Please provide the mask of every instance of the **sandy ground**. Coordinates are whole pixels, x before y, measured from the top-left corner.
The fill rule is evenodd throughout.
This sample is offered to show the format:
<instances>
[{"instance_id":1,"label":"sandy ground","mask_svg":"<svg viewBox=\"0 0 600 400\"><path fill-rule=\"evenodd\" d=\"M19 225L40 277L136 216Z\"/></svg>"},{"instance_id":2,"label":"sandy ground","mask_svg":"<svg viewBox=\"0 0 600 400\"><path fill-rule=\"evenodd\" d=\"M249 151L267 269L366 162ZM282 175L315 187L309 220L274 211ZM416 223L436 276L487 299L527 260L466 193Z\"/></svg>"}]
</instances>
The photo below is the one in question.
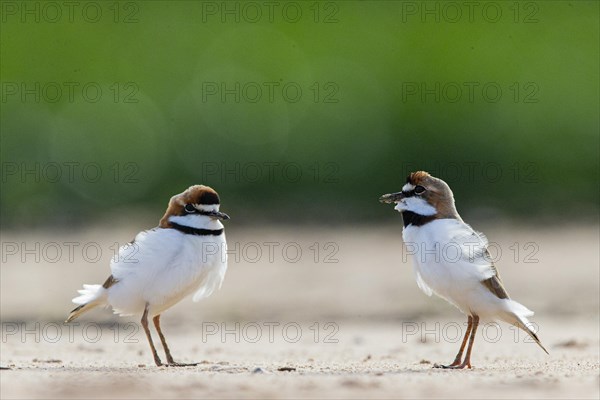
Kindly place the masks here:
<instances>
[{"instance_id":1,"label":"sandy ground","mask_svg":"<svg viewBox=\"0 0 600 400\"><path fill-rule=\"evenodd\" d=\"M108 262L117 242L126 243L136 232L130 227L118 228L111 237L103 227L78 232L26 233L2 232L1 311L2 333L0 367L1 399L16 398L508 398L596 398L600 396L599 270L598 227L563 227L543 231L511 226L482 227L494 245L496 262L511 296L536 311L535 323L539 326L539 335L551 354L547 356L522 333L507 325L483 324L475 345L472 370L456 371L432 369L433 363L452 361L465 326L465 317L442 300L425 296L416 286L407 250L401 245L400 227L322 229L308 228L256 231L227 229L231 263L223 288L199 304L186 299L163 315L163 329L177 361L200 363L196 366L181 368L155 367L137 318L118 318L106 310L94 310L72 325L61 323L72 306L70 300L83 283L101 283L108 274Z\"/></svg>"}]
</instances>

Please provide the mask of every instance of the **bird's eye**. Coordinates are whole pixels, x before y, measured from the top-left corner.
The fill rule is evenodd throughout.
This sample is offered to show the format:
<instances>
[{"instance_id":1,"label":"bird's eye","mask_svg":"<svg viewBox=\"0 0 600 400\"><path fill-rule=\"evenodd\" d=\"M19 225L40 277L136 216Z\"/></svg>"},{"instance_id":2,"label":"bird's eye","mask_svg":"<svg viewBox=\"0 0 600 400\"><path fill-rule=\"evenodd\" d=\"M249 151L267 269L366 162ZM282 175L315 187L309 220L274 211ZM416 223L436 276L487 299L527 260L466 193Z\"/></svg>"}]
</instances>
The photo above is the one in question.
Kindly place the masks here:
<instances>
[{"instance_id":1,"label":"bird's eye","mask_svg":"<svg viewBox=\"0 0 600 400\"><path fill-rule=\"evenodd\" d=\"M189 213L192 213L196 211L195 207L191 204L186 204L185 207L185 211Z\"/></svg>"},{"instance_id":2,"label":"bird's eye","mask_svg":"<svg viewBox=\"0 0 600 400\"><path fill-rule=\"evenodd\" d=\"M425 192L427 190L422 186L419 185L415 187L414 192L417 194L421 194Z\"/></svg>"}]
</instances>

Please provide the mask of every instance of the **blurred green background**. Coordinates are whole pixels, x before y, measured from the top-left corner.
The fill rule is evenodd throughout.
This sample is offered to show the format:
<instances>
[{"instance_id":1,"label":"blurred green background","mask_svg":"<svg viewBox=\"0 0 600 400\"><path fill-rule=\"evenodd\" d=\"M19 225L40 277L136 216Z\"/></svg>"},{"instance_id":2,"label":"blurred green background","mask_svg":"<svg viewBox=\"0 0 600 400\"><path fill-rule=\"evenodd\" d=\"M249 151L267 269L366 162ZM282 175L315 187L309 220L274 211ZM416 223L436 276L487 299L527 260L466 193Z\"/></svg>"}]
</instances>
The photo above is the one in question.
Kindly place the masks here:
<instances>
[{"instance_id":1,"label":"blurred green background","mask_svg":"<svg viewBox=\"0 0 600 400\"><path fill-rule=\"evenodd\" d=\"M377 203L378 195L400 189L409 171L424 169L449 182L455 193L459 210L465 217L585 219L597 215L599 200L599 5L598 1L480 2L471 9L460 2L207 2L177 1L61 3L3 1L1 11L1 219L3 228L81 224L104 221L125 210L125 216L162 212L170 196L197 182L213 186L221 195L222 208L238 223L277 222L288 223L317 222L332 224L390 221L390 209Z\"/></svg>"}]
</instances>

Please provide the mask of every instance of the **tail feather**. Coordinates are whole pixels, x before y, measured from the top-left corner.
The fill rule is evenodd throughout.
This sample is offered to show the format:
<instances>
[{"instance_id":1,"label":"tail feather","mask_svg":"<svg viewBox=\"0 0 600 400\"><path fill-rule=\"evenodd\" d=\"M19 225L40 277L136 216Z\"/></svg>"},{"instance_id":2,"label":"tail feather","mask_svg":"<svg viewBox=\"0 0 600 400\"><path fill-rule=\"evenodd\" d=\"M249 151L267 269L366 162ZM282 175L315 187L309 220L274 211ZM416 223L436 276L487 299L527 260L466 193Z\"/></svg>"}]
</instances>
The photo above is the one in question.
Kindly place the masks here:
<instances>
[{"instance_id":1,"label":"tail feather","mask_svg":"<svg viewBox=\"0 0 600 400\"><path fill-rule=\"evenodd\" d=\"M516 326L528 333L531 338L536 342L545 353L549 355L549 353L545 347L542 344L536 333L531 329L529 325L529 321L525 318L519 318L518 315L515 322L514 322Z\"/></svg>"},{"instance_id":2,"label":"tail feather","mask_svg":"<svg viewBox=\"0 0 600 400\"><path fill-rule=\"evenodd\" d=\"M71 311L68 317L65 321L65 323L69 323L80 315L99 305L99 303L91 303L87 304L81 305Z\"/></svg>"},{"instance_id":3,"label":"tail feather","mask_svg":"<svg viewBox=\"0 0 600 400\"><path fill-rule=\"evenodd\" d=\"M98 306L106 303L107 291L102 285L84 285L84 289L78 291L80 295L72 300L74 304L79 304L79 306L72 310L65 322L67 323L72 321L80 315Z\"/></svg>"},{"instance_id":4,"label":"tail feather","mask_svg":"<svg viewBox=\"0 0 600 400\"><path fill-rule=\"evenodd\" d=\"M536 333L532 328L531 324L527 318L528 317L533 315L534 313L519 303L509 299L510 303L509 306L511 311L506 311L502 317L502 319L508 323L516 326L526 332L537 344L545 353L549 355L549 353L545 347L542 344L539 338Z\"/></svg>"}]
</instances>

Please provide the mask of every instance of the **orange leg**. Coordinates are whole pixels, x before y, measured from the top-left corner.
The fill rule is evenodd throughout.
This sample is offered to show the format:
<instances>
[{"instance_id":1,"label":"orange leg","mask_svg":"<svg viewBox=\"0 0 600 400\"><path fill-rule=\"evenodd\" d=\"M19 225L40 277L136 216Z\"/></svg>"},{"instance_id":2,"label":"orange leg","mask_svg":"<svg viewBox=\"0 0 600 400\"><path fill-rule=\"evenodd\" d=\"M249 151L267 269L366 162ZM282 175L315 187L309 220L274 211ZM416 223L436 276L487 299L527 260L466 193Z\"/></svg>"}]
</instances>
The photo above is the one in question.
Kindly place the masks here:
<instances>
[{"instance_id":1,"label":"orange leg","mask_svg":"<svg viewBox=\"0 0 600 400\"><path fill-rule=\"evenodd\" d=\"M461 365L457 366L457 368L464 368L466 367L470 369L472 368L470 360L471 356L472 349L475 337L476 332L479 322L479 317L474 315L473 320L473 326L470 339L469 344L465 358L465 359Z\"/></svg>"},{"instance_id":2,"label":"orange leg","mask_svg":"<svg viewBox=\"0 0 600 400\"><path fill-rule=\"evenodd\" d=\"M470 359L475 336L479 321L479 316L468 316L468 325L460 349L453 362L449 365L445 365L435 364L433 368L461 369L463 369L466 367L471 368ZM461 363L462 355L467 342L467 339L469 339L469 345L467 349L467 353L464 362Z\"/></svg>"}]
</instances>

